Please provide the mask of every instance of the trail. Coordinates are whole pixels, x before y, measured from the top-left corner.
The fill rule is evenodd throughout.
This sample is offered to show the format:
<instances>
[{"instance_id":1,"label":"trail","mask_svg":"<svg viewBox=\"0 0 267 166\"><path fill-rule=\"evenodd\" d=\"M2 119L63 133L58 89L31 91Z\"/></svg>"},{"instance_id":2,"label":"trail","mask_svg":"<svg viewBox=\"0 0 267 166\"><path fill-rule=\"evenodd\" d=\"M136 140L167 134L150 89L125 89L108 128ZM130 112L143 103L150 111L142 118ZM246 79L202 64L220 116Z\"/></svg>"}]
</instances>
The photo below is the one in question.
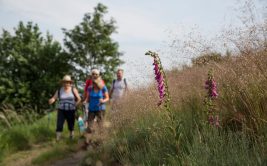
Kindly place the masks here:
<instances>
[{"instance_id":1,"label":"trail","mask_svg":"<svg viewBox=\"0 0 267 166\"><path fill-rule=\"evenodd\" d=\"M83 151L81 150L75 153L73 153L69 155L65 158L61 160L56 161L52 163L49 163L50 166L76 166L80 165L82 160L85 156L86 155L86 151Z\"/></svg>"},{"instance_id":2,"label":"trail","mask_svg":"<svg viewBox=\"0 0 267 166\"><path fill-rule=\"evenodd\" d=\"M7 166L18 166L18 162L20 166L27 166L31 165L32 159L36 157L42 153L44 153L50 149L50 147L49 146L45 146L43 147L40 146L36 147L31 150L27 151L23 151L19 152L7 157L3 163L0 163Z\"/></svg>"},{"instance_id":3,"label":"trail","mask_svg":"<svg viewBox=\"0 0 267 166\"><path fill-rule=\"evenodd\" d=\"M9 156L4 160L3 165L12 166L18 166L16 165L25 166L39 165L50 166L69 166L90 165L94 165L101 166L105 165L110 158L110 154L103 154L102 150L106 143L106 141L110 139L110 122L104 121L102 130L100 130L96 124L92 128L96 131L86 135L90 143L86 149L82 148L85 142L85 138L80 138L72 143L67 140L67 137L63 137L61 142L51 142L43 144L38 144L34 146L31 150L18 152L13 154ZM107 165L116 166L122 166L117 162L110 163ZM35 162L41 155L41 161ZM96 154L101 154L100 157L93 156ZM60 151L53 152L59 147ZM79 137L82 135L78 135L75 137ZM101 162L98 158L101 158Z\"/></svg>"},{"instance_id":4,"label":"trail","mask_svg":"<svg viewBox=\"0 0 267 166\"><path fill-rule=\"evenodd\" d=\"M90 142L86 149L82 148L83 144L84 144L85 138L83 139L79 139L77 146L77 151L72 153L68 155L62 159L48 163L49 166L77 166L81 165L84 159L89 152L94 153L98 151L104 144L104 139L107 138L108 130L109 126L110 128L110 123L108 122L104 122L103 128L101 132L100 133L99 129L95 123L93 126L93 130L95 130L95 132L91 134L86 134L86 137ZM95 165L102 166L103 164L100 160L96 161L92 158L90 157L88 158L84 161L86 165ZM116 163L113 164L113 166L120 166L120 164Z\"/></svg>"}]
</instances>

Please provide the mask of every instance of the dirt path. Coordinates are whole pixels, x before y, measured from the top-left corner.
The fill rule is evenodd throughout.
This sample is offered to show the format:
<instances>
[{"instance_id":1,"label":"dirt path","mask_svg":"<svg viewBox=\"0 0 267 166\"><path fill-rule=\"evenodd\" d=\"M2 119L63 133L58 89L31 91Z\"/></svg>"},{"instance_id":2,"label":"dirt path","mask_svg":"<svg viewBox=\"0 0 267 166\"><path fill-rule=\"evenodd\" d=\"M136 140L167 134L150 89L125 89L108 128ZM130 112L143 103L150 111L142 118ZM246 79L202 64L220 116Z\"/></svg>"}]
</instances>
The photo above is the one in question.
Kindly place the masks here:
<instances>
[{"instance_id":1,"label":"dirt path","mask_svg":"<svg viewBox=\"0 0 267 166\"><path fill-rule=\"evenodd\" d=\"M86 155L86 151L77 151L79 152L75 153L69 155L65 158L61 160L56 161L53 163L48 164L51 166L77 166L81 164L82 160L85 156Z\"/></svg>"},{"instance_id":2,"label":"dirt path","mask_svg":"<svg viewBox=\"0 0 267 166\"><path fill-rule=\"evenodd\" d=\"M104 122L104 127L102 131L101 132L97 132L99 130L95 124L93 127L93 128L96 132L92 133L93 134L86 134L86 136L90 143L87 147L87 149L83 149L82 147L84 143L84 139L80 139L78 142L77 147L77 152L69 154L69 155L60 160L55 161L51 163L49 163L49 166L79 166L82 162L86 156L87 153L90 152L96 152L102 146L103 146L104 139L107 137L108 128L110 127L110 123L108 122ZM103 165L101 161L94 161L95 165L101 166ZM86 160L86 162L89 166L93 162L90 158Z\"/></svg>"},{"instance_id":3,"label":"dirt path","mask_svg":"<svg viewBox=\"0 0 267 166\"><path fill-rule=\"evenodd\" d=\"M48 146L39 146L32 149L33 150L19 152L12 155L6 158L4 162L1 164L8 166L17 166L19 164L21 166L27 166L31 165L32 159L33 159L43 153L44 153L50 149L50 147Z\"/></svg>"}]
</instances>

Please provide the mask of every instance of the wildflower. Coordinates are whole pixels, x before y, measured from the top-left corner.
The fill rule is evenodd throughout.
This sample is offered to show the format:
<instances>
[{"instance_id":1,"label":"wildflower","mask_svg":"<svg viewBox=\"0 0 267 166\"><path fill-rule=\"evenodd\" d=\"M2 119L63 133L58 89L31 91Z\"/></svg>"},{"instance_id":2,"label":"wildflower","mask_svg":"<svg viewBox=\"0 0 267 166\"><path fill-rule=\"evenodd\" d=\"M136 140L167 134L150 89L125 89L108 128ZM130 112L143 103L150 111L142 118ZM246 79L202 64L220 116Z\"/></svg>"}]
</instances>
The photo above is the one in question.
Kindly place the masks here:
<instances>
[{"instance_id":1,"label":"wildflower","mask_svg":"<svg viewBox=\"0 0 267 166\"><path fill-rule=\"evenodd\" d=\"M159 94L159 100L158 105L161 105L163 103L164 99L167 94L167 88L166 84L167 85L164 72L163 70L159 56L156 53L149 51L145 54L147 55L151 55L149 56L153 57L154 61L153 63L154 67L155 80L157 81L157 86Z\"/></svg>"},{"instance_id":2,"label":"wildflower","mask_svg":"<svg viewBox=\"0 0 267 166\"><path fill-rule=\"evenodd\" d=\"M154 64L153 62L154 68L154 72L156 76L155 75L156 82L157 80L158 88L159 95L160 101L159 99L158 105L161 105L163 101L165 94L164 78L160 70L159 64L156 57L154 57Z\"/></svg>"},{"instance_id":3,"label":"wildflower","mask_svg":"<svg viewBox=\"0 0 267 166\"><path fill-rule=\"evenodd\" d=\"M214 116L213 115L209 115L208 120L210 124L214 124Z\"/></svg>"},{"instance_id":4,"label":"wildflower","mask_svg":"<svg viewBox=\"0 0 267 166\"><path fill-rule=\"evenodd\" d=\"M216 98L218 96L217 87L215 80L211 77L209 77L209 78L205 83L205 89L209 90L208 91L208 96L212 98Z\"/></svg>"},{"instance_id":5,"label":"wildflower","mask_svg":"<svg viewBox=\"0 0 267 166\"><path fill-rule=\"evenodd\" d=\"M219 116L217 114L215 117L214 125L217 127L221 126L220 125L219 120Z\"/></svg>"},{"instance_id":6,"label":"wildflower","mask_svg":"<svg viewBox=\"0 0 267 166\"><path fill-rule=\"evenodd\" d=\"M217 86L216 81L214 79L211 71L209 71L208 78L207 82L206 80L205 83L205 89L207 89L208 90L206 98L205 103L207 107L208 121L209 124L218 127L220 126L219 117L218 115L215 115L215 111L216 111L214 103L213 105L213 100L218 97Z\"/></svg>"},{"instance_id":7,"label":"wildflower","mask_svg":"<svg viewBox=\"0 0 267 166\"><path fill-rule=\"evenodd\" d=\"M218 94L216 89L212 89L211 96L211 97L215 97L215 99L218 95Z\"/></svg>"}]
</instances>

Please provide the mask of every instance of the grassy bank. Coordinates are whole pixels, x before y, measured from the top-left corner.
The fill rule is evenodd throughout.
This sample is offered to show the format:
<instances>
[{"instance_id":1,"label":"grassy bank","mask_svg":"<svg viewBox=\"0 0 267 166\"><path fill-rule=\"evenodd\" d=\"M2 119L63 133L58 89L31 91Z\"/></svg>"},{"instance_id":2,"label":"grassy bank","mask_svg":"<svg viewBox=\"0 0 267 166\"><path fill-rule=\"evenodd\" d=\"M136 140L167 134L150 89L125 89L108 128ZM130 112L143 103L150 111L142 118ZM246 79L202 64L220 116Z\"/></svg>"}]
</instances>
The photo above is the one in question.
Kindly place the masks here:
<instances>
[{"instance_id":1,"label":"grassy bank","mask_svg":"<svg viewBox=\"0 0 267 166\"><path fill-rule=\"evenodd\" d=\"M4 130L0 135L0 149L1 147L0 156L0 163L4 164L9 165L9 158L13 158L13 156L19 156L26 159L24 155L26 155L32 159L33 159L33 164L41 164L51 160L61 158L65 155L73 151L74 146L76 147L77 140L70 142L68 140L68 133L66 125L64 128L62 141L58 143L55 143L55 138L56 116L56 112L51 112L53 113L48 114L34 123L30 124L16 125L10 128ZM37 153L39 148L42 153ZM33 155L31 158L28 154ZM58 153L57 156L53 154ZM76 134L78 138L78 133L76 133ZM44 151L42 150L47 149Z\"/></svg>"},{"instance_id":2,"label":"grassy bank","mask_svg":"<svg viewBox=\"0 0 267 166\"><path fill-rule=\"evenodd\" d=\"M41 144L50 141L54 138L55 133L54 129L55 123L55 114L51 114L49 118L50 118L48 123L48 116L46 116L35 123L33 124L29 124L17 125L11 128L4 130L5 131L0 134L0 139L1 155L1 159L8 155L19 151L31 149L34 144Z\"/></svg>"},{"instance_id":3,"label":"grassy bank","mask_svg":"<svg viewBox=\"0 0 267 166\"><path fill-rule=\"evenodd\" d=\"M174 118L169 120L164 106L160 108L156 106L158 94L156 88L152 87L133 92L124 101L120 112L115 116L111 116L111 120L114 128L113 132L105 145L98 154L89 154L89 159L93 156L98 156L97 160L107 162L104 164L120 163L126 165L221 165L267 165L267 101L267 61L267 52L260 52L249 55L228 57L216 63L212 62L206 65L194 65L181 70L176 70L172 71L167 74L171 96L171 110L170 115ZM209 125L207 121L206 107L203 102L207 92L204 87L204 83L207 78L207 73L211 68L213 71L216 82L217 80L219 96L215 101L215 106L220 118L220 127L218 128Z\"/></svg>"}]
</instances>

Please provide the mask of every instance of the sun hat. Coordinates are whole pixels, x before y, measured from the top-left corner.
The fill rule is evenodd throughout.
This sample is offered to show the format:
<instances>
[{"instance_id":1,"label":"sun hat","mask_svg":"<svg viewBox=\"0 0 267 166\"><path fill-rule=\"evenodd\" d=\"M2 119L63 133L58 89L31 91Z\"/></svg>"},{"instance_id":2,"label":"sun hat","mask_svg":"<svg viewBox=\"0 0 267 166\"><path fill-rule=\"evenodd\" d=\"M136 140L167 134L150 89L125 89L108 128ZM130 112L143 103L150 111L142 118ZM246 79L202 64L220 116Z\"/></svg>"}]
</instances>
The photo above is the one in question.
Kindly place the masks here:
<instances>
[{"instance_id":1,"label":"sun hat","mask_svg":"<svg viewBox=\"0 0 267 166\"><path fill-rule=\"evenodd\" d=\"M92 69L91 74L92 75L94 73L98 75L100 75L100 71L97 69Z\"/></svg>"},{"instance_id":2,"label":"sun hat","mask_svg":"<svg viewBox=\"0 0 267 166\"><path fill-rule=\"evenodd\" d=\"M71 80L71 76L69 75L65 75L61 81L62 82L72 82L70 83L74 82Z\"/></svg>"},{"instance_id":3,"label":"sun hat","mask_svg":"<svg viewBox=\"0 0 267 166\"><path fill-rule=\"evenodd\" d=\"M103 80L99 77L98 78L93 80L93 83L95 83L99 89L102 89L104 86Z\"/></svg>"}]
</instances>

